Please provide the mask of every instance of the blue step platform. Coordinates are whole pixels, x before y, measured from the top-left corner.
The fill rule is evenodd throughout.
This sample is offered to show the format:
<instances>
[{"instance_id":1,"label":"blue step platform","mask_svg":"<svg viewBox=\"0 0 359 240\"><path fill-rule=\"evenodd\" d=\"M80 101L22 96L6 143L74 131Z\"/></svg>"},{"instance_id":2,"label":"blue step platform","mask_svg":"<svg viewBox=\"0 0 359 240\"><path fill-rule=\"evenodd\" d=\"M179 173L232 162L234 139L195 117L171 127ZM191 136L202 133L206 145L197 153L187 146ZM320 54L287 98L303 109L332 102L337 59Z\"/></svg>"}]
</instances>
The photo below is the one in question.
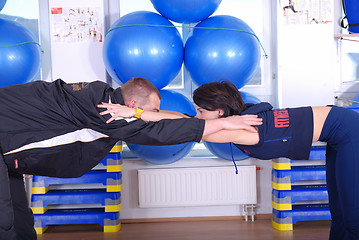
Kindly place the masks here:
<instances>
[{"instance_id":1,"label":"blue step platform","mask_svg":"<svg viewBox=\"0 0 359 240\"><path fill-rule=\"evenodd\" d=\"M295 166L290 170L282 170L272 169L272 186L274 189L281 190L290 190L293 183L300 181L309 181L322 180L326 180L326 167L321 165L317 166L313 165L315 166Z\"/></svg>"},{"instance_id":2,"label":"blue step platform","mask_svg":"<svg viewBox=\"0 0 359 240\"><path fill-rule=\"evenodd\" d=\"M326 185L303 185L299 186L292 186L292 190L280 190L272 189L272 205L274 209L279 210L292 210L292 205L299 202L303 202L328 201L328 194L327 190Z\"/></svg>"},{"instance_id":3,"label":"blue step platform","mask_svg":"<svg viewBox=\"0 0 359 240\"><path fill-rule=\"evenodd\" d=\"M34 214L42 214L46 212L52 205L89 204L98 204L104 207L105 212L116 212L120 211L121 207L121 192L107 192L103 188L98 190L54 190L50 191L46 194L33 194L31 197L31 208Z\"/></svg>"},{"instance_id":4,"label":"blue step platform","mask_svg":"<svg viewBox=\"0 0 359 240\"><path fill-rule=\"evenodd\" d=\"M93 168L93 170L105 170L108 172L121 172L123 169L123 162L121 158L121 152L110 152L98 165Z\"/></svg>"},{"instance_id":5,"label":"blue step platform","mask_svg":"<svg viewBox=\"0 0 359 240\"><path fill-rule=\"evenodd\" d=\"M312 147L309 158L309 160L321 160L326 159L326 146L318 146L316 147Z\"/></svg>"},{"instance_id":6,"label":"blue step platform","mask_svg":"<svg viewBox=\"0 0 359 240\"><path fill-rule=\"evenodd\" d=\"M273 228L280 230L293 230L293 225L298 221L304 221L327 220L331 220L330 212L329 209L328 204L312 204L310 205L295 205L292 210L284 211L280 211L273 208L272 220L272 224Z\"/></svg>"},{"instance_id":7,"label":"blue step platform","mask_svg":"<svg viewBox=\"0 0 359 240\"><path fill-rule=\"evenodd\" d=\"M279 158L277 159L273 159L272 162L272 167L273 169L282 170L289 170L293 167L292 164L293 163L299 160L292 160L284 158ZM309 160L325 160L326 159L325 155L326 151L326 146L324 143L323 145L315 146L313 146L310 153ZM308 160L304 160L307 161L309 161ZM308 162L309 164L311 163L309 162Z\"/></svg>"},{"instance_id":8,"label":"blue step platform","mask_svg":"<svg viewBox=\"0 0 359 240\"><path fill-rule=\"evenodd\" d=\"M42 234L46 230L48 226L53 225L81 224L99 224L104 227L104 232L116 232L120 230L120 212L104 212L103 209L78 209L74 210L50 210L43 214L34 214L35 225L35 229L38 234Z\"/></svg>"},{"instance_id":9,"label":"blue step platform","mask_svg":"<svg viewBox=\"0 0 359 240\"><path fill-rule=\"evenodd\" d=\"M122 189L122 173L120 172L93 171L92 171L91 171L78 178L57 178L41 176L33 176L32 183L32 194L44 194L49 191L52 185L78 184L101 184L106 187L107 192L120 192Z\"/></svg>"}]
</instances>

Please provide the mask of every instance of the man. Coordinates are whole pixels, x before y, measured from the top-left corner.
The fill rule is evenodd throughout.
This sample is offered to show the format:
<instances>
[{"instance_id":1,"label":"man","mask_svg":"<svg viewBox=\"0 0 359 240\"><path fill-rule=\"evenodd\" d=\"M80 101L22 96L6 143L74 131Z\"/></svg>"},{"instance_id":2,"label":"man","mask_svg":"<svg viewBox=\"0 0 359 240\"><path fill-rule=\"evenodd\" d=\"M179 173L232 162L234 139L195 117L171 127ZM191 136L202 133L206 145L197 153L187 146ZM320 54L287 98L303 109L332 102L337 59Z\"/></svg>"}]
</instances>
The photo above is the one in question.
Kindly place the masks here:
<instances>
[{"instance_id":1,"label":"man","mask_svg":"<svg viewBox=\"0 0 359 240\"><path fill-rule=\"evenodd\" d=\"M241 117L206 121L194 118L188 119L166 119L156 122L146 122L139 119L143 110L158 111L160 106L160 95L158 91L148 80L141 78L134 78L115 90L104 83L99 81L84 83L67 84L60 79L50 83L41 81L0 88L0 153L0 239L8 240L19 239L36 239L36 233L33 227L34 222L32 212L28 207L23 180L23 174L38 175L69 178L81 176L90 170L102 160L116 143L121 140L135 144L162 145L176 144L195 141L199 142L202 137L223 129L235 129L258 124L257 120L242 121ZM110 114L100 116L101 109L96 106L102 102L109 103L124 104L132 108L136 108L136 118L128 119L121 118L109 124L105 123L111 118Z\"/></svg>"}]
</instances>

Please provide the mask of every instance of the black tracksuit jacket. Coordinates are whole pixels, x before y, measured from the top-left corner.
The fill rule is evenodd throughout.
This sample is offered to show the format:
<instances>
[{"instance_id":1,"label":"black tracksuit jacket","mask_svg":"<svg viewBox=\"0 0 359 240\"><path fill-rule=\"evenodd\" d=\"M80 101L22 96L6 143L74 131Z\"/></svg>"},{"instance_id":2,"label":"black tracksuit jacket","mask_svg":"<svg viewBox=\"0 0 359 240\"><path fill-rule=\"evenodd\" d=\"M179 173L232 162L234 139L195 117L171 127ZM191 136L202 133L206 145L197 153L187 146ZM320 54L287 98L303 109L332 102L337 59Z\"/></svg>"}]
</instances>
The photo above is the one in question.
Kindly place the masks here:
<instances>
[{"instance_id":1,"label":"black tracksuit jacket","mask_svg":"<svg viewBox=\"0 0 359 240\"><path fill-rule=\"evenodd\" d=\"M102 116L98 113L105 110L95 107L102 102L108 102L124 104L120 89L114 90L105 83L98 81L86 83L67 84L60 79L50 83L39 81L0 88L0 149L9 170L23 174L40 175L56 177L78 177L89 171L102 160L116 143L120 140L136 144L151 145L168 145L194 141L200 142L204 128L204 121L196 118L168 120L162 120L158 122L146 122L142 120L135 120L131 121L124 119L117 120L107 125L106 121L111 115Z\"/></svg>"}]
</instances>

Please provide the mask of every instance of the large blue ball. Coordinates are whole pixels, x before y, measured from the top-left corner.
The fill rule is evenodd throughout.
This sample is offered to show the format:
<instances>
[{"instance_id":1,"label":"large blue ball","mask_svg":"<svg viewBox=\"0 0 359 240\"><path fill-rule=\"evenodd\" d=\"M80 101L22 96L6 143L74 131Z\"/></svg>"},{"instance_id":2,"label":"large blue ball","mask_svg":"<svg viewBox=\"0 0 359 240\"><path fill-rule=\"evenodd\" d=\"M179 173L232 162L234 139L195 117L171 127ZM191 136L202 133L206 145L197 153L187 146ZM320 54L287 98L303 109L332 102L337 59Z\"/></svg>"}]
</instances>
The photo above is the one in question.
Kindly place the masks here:
<instances>
[{"instance_id":1,"label":"large blue ball","mask_svg":"<svg viewBox=\"0 0 359 240\"><path fill-rule=\"evenodd\" d=\"M5 5L7 1L8 0L0 0L0 12L2 10Z\"/></svg>"},{"instance_id":2,"label":"large blue ball","mask_svg":"<svg viewBox=\"0 0 359 240\"><path fill-rule=\"evenodd\" d=\"M214 13L217 9L222 0L164 0L151 0L154 7L160 14L169 19L175 22L182 23L195 23L203 20L207 18Z\"/></svg>"},{"instance_id":3,"label":"large blue ball","mask_svg":"<svg viewBox=\"0 0 359 240\"><path fill-rule=\"evenodd\" d=\"M345 6L345 18L347 18L348 26L348 32L351 33L359 33L359 24L358 26L359 18L359 13L358 15L359 9L359 5L357 1L349 0L343 0L343 6Z\"/></svg>"},{"instance_id":4,"label":"large blue ball","mask_svg":"<svg viewBox=\"0 0 359 240\"><path fill-rule=\"evenodd\" d=\"M250 93L244 91L240 91L243 101L246 104L251 104L249 103L256 104L257 104L261 102L261 100L257 98L257 97Z\"/></svg>"},{"instance_id":5,"label":"large blue ball","mask_svg":"<svg viewBox=\"0 0 359 240\"><path fill-rule=\"evenodd\" d=\"M260 64L261 52L260 44L257 38L253 34L253 30L243 21L232 16L222 15L218 15L207 19L197 24L192 34L187 40L185 46L185 58L184 63L192 79L198 86L209 82L227 79L232 81L239 89L251 80L255 74ZM224 30L219 28L236 29L234 30ZM207 28L218 28L216 29L205 29Z\"/></svg>"},{"instance_id":6,"label":"large blue ball","mask_svg":"<svg viewBox=\"0 0 359 240\"><path fill-rule=\"evenodd\" d=\"M220 143L208 142L204 141L204 144L209 151L213 154L222 159L227 160L233 160L237 161L242 160L249 158L248 156L236 147L231 143ZM251 94L250 93L241 91L242 98L245 103L251 103L255 104L261 102L258 98Z\"/></svg>"},{"instance_id":7,"label":"large blue ball","mask_svg":"<svg viewBox=\"0 0 359 240\"><path fill-rule=\"evenodd\" d=\"M231 143L230 142L226 143L220 143L208 142L204 141L204 144L209 151L213 154L222 159L233 161L231 160L239 161L244 160L250 158L245 154L239 149Z\"/></svg>"},{"instance_id":8,"label":"large blue ball","mask_svg":"<svg viewBox=\"0 0 359 240\"><path fill-rule=\"evenodd\" d=\"M181 159L189 153L192 149L195 144L194 142L180 144L164 146L154 146L133 144L127 143L130 150L134 153L140 158L145 161L154 164L169 164L177 161ZM179 93L173 91L167 90L162 90L160 91L162 98L160 110L169 110L176 111L184 113L191 115L195 115L196 113L195 107L193 105L186 97Z\"/></svg>"},{"instance_id":9,"label":"large blue ball","mask_svg":"<svg viewBox=\"0 0 359 240\"><path fill-rule=\"evenodd\" d=\"M19 23L10 20L0 19L0 60L0 87L16 84L25 83L33 79L39 71L41 63L41 49L36 43L32 34L28 29Z\"/></svg>"},{"instance_id":10,"label":"large blue ball","mask_svg":"<svg viewBox=\"0 0 359 240\"><path fill-rule=\"evenodd\" d=\"M165 87L176 77L180 70L183 62L183 41L178 31L170 21L156 13L145 11L138 11L127 14L116 21L112 26L105 39L103 49L103 58L107 71L114 80L119 83L124 83L134 77L142 77L147 79L153 83L158 89ZM163 25L161 26L143 26L143 24L152 25ZM123 26L135 24L137 26Z\"/></svg>"},{"instance_id":11,"label":"large blue ball","mask_svg":"<svg viewBox=\"0 0 359 240\"><path fill-rule=\"evenodd\" d=\"M180 93L170 90L160 90L160 92L162 99L160 107L161 110L165 110L176 111L182 113L187 114L191 116L195 116L196 114L196 110L192 102L186 97Z\"/></svg>"}]
</instances>

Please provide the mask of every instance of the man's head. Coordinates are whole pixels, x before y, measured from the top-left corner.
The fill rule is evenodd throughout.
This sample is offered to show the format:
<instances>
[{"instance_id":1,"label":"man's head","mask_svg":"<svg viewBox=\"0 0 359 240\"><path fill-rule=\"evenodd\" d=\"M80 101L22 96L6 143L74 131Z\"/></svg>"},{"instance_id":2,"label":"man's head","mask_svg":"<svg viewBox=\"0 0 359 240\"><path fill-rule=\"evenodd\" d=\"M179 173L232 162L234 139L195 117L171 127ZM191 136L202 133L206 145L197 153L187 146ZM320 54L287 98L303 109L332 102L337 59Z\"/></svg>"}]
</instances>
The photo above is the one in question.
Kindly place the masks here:
<instances>
[{"instance_id":1,"label":"man's head","mask_svg":"<svg viewBox=\"0 0 359 240\"><path fill-rule=\"evenodd\" d=\"M151 82L143 78L137 77L131 79L121 86L121 93L123 97L126 106L133 108L141 107L145 110L154 111L159 111L161 97L158 90Z\"/></svg>"}]
</instances>

